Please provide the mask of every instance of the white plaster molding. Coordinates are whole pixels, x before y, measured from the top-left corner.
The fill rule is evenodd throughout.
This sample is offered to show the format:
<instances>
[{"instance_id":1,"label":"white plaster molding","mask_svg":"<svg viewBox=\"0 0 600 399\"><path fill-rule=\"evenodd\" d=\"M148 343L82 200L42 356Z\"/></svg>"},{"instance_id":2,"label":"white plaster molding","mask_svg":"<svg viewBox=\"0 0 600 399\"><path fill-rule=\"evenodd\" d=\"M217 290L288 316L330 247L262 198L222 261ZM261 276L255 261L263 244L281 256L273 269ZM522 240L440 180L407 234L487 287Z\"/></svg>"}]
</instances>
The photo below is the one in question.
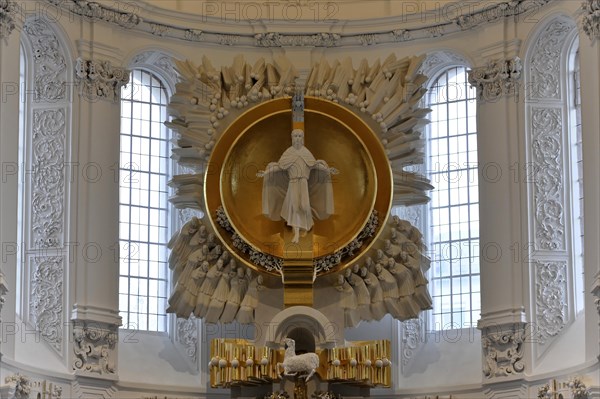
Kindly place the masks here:
<instances>
[{"instance_id":1,"label":"white plaster molding","mask_svg":"<svg viewBox=\"0 0 600 399\"><path fill-rule=\"evenodd\" d=\"M3 381L8 385L7 394L7 399L28 399L30 395L31 391L31 385L30 378L27 376L18 373L13 375L7 376Z\"/></svg>"},{"instance_id":2,"label":"white plaster molding","mask_svg":"<svg viewBox=\"0 0 600 399\"><path fill-rule=\"evenodd\" d=\"M122 66L123 60L123 53L121 48L91 40L78 39L74 42L76 43L77 56L85 60L90 59L97 59L109 61L114 65Z\"/></svg>"},{"instance_id":3,"label":"white plaster molding","mask_svg":"<svg viewBox=\"0 0 600 399\"><path fill-rule=\"evenodd\" d=\"M9 291L7 285L6 280L1 270L0 272L0 323L1 321L1 313L3 306L5 302L5 296L8 292Z\"/></svg>"},{"instance_id":4,"label":"white plaster molding","mask_svg":"<svg viewBox=\"0 0 600 399\"><path fill-rule=\"evenodd\" d=\"M71 389L74 397L78 398L95 399L109 399L117 396L118 389L117 389L113 380L106 380L78 375L71 385Z\"/></svg>"},{"instance_id":5,"label":"white plaster molding","mask_svg":"<svg viewBox=\"0 0 600 399\"><path fill-rule=\"evenodd\" d=\"M544 108L533 108L531 114L531 159L535 168L536 177L533 183L535 216L534 231L534 248L544 250L562 250L566 249L565 224L565 206L563 172L563 116L560 108L548 107Z\"/></svg>"},{"instance_id":6,"label":"white plaster molding","mask_svg":"<svg viewBox=\"0 0 600 399\"><path fill-rule=\"evenodd\" d=\"M5 39L6 41L16 26L15 21L16 14L18 8L17 3L11 0L0 0L0 39Z\"/></svg>"},{"instance_id":7,"label":"white plaster molding","mask_svg":"<svg viewBox=\"0 0 600 399\"><path fill-rule=\"evenodd\" d=\"M114 67L110 61L84 60L81 58L77 58L75 71L80 87L80 95L91 101L98 99L108 100L115 102L120 98L120 91L122 86L126 85L129 81L129 71L123 68Z\"/></svg>"},{"instance_id":8,"label":"white plaster molding","mask_svg":"<svg viewBox=\"0 0 600 399\"><path fill-rule=\"evenodd\" d=\"M48 22L41 18L36 18L27 21L24 25L23 29L29 39L33 51L34 65L34 86L36 101L50 101L54 102L67 99L66 84L67 78L66 73L67 67L64 54L60 47L59 39Z\"/></svg>"},{"instance_id":9,"label":"white plaster molding","mask_svg":"<svg viewBox=\"0 0 600 399\"><path fill-rule=\"evenodd\" d=\"M95 323L101 323L120 326L121 324L121 318L117 310L111 309L107 309L95 306L87 305L82 305L75 303L71 312L71 319L85 321Z\"/></svg>"},{"instance_id":10,"label":"white plaster molding","mask_svg":"<svg viewBox=\"0 0 600 399\"><path fill-rule=\"evenodd\" d=\"M36 380L26 375L17 373L8 376L3 380L7 385L5 389L3 389L6 393L1 396L4 399L26 399L30 398L61 399L62 395L62 387L61 387L46 380Z\"/></svg>"},{"instance_id":11,"label":"white plaster molding","mask_svg":"<svg viewBox=\"0 0 600 399\"><path fill-rule=\"evenodd\" d=\"M25 58L28 62L27 75L25 79L26 91L34 94L24 96L26 125L28 129L24 135L22 160L29 170L23 176L23 226L21 239L24 245L22 276L27 279L23 284L20 301L23 319L35 326L44 342L61 357L65 356L67 339L65 306L66 256L69 244L69 207L71 192L70 170L65 169L71 160L69 148L71 97L67 84L70 67L68 49L56 31L52 23L42 17L25 21L21 40L26 51Z\"/></svg>"},{"instance_id":12,"label":"white plaster molding","mask_svg":"<svg viewBox=\"0 0 600 399\"><path fill-rule=\"evenodd\" d=\"M54 349L61 355L63 340L63 292L64 270L64 261L62 256L46 257L37 257L32 258L32 262L35 266L30 283L31 285L31 298L29 303L30 309L29 314L32 323L40 333L42 338Z\"/></svg>"},{"instance_id":13,"label":"white plaster molding","mask_svg":"<svg viewBox=\"0 0 600 399\"><path fill-rule=\"evenodd\" d=\"M77 374L97 377L101 376L117 378L117 345L118 337L116 325L94 322L73 320L73 354L72 369Z\"/></svg>"},{"instance_id":14,"label":"white plaster molding","mask_svg":"<svg viewBox=\"0 0 600 399\"><path fill-rule=\"evenodd\" d=\"M558 335L565 326L568 320L567 293L567 263L564 261L535 261L533 265L535 272L535 282L536 292L535 313L537 337L540 344L545 344L549 338Z\"/></svg>"},{"instance_id":15,"label":"white plaster molding","mask_svg":"<svg viewBox=\"0 0 600 399\"><path fill-rule=\"evenodd\" d=\"M313 333L317 348L324 348L331 347L334 342L329 340L327 332L331 325L329 319L322 313L318 310L310 307L302 306L294 306L281 311L274 316L269 323L265 338L267 345L270 343L278 348L291 329L301 327L305 328Z\"/></svg>"},{"instance_id":16,"label":"white plaster molding","mask_svg":"<svg viewBox=\"0 0 600 399\"><path fill-rule=\"evenodd\" d=\"M286 45L297 46L345 46L349 47L437 37L474 28L509 17L519 15L536 10L545 5L550 0L514 0L491 5L483 4L463 10L455 16L443 18L441 22L437 19L424 21L420 13L416 13L410 17L402 15L396 17L376 18L366 21L344 21L343 27L338 19L320 20L303 20L310 32L325 32L317 35L308 34L282 33L285 37ZM46 0L78 15L83 16L94 21L104 21L122 27L181 40L202 41L215 44L265 47L261 41L256 42L253 24L238 18L233 21L228 21L218 17L207 15L201 16L203 30L197 30L198 20L186 14L160 9L141 3L134 7L119 0L110 6L96 2ZM285 24L286 20L269 18L271 25ZM397 25L409 26L398 31ZM231 34L232 30L240 33ZM326 34L326 37L315 37Z\"/></svg>"},{"instance_id":17,"label":"white plaster molding","mask_svg":"<svg viewBox=\"0 0 600 399\"><path fill-rule=\"evenodd\" d=\"M573 22L564 18L558 18L547 25L539 35L535 43L532 44L532 53L528 55L529 82L527 82L528 91L527 96L528 99L561 99L561 67L563 58L561 55L564 43L567 37L575 27Z\"/></svg>"},{"instance_id":18,"label":"white plaster molding","mask_svg":"<svg viewBox=\"0 0 600 399\"><path fill-rule=\"evenodd\" d=\"M483 367L483 374L488 379L493 379L510 377L514 377L522 374L525 368L524 359L524 343L525 323L515 323L511 324L499 325L482 329Z\"/></svg>"},{"instance_id":19,"label":"white plaster molding","mask_svg":"<svg viewBox=\"0 0 600 399\"><path fill-rule=\"evenodd\" d=\"M63 247L64 243L65 192L66 188L65 176L66 124L66 109L34 109L33 116L31 150L31 161L34 172L31 176L31 206L32 218L31 225L33 244L36 248L58 248Z\"/></svg>"},{"instance_id":20,"label":"white plaster molding","mask_svg":"<svg viewBox=\"0 0 600 399\"><path fill-rule=\"evenodd\" d=\"M521 61L518 57L510 59L495 60L488 62L487 66L474 68L468 72L468 80L471 85L477 88L478 94L480 100L489 101L497 100L501 96L518 94L518 88L521 77L522 66Z\"/></svg>"},{"instance_id":21,"label":"white plaster molding","mask_svg":"<svg viewBox=\"0 0 600 399\"><path fill-rule=\"evenodd\" d=\"M514 324L526 323L528 321L523 307L519 309L509 309L489 312L485 312L481 314L481 318L478 322L477 328L481 330L488 328L495 328L498 326Z\"/></svg>"},{"instance_id":22,"label":"white plaster molding","mask_svg":"<svg viewBox=\"0 0 600 399\"><path fill-rule=\"evenodd\" d=\"M581 15L580 22L582 29L592 42L600 38L600 0L584 0L581 4Z\"/></svg>"},{"instance_id":23,"label":"white plaster molding","mask_svg":"<svg viewBox=\"0 0 600 399\"><path fill-rule=\"evenodd\" d=\"M155 23L151 23L150 25L151 29L151 33L154 35L162 37L166 36L170 30L170 26Z\"/></svg>"},{"instance_id":24,"label":"white plaster molding","mask_svg":"<svg viewBox=\"0 0 600 399\"><path fill-rule=\"evenodd\" d=\"M186 29L184 35L184 39L190 41L199 42L203 40L203 32L202 30L194 29Z\"/></svg>"},{"instance_id":25,"label":"white plaster molding","mask_svg":"<svg viewBox=\"0 0 600 399\"><path fill-rule=\"evenodd\" d=\"M133 57L127 66L130 69L141 68L146 69L156 74L165 81L169 93L174 91L178 78L178 74L174 62L175 57L172 55L160 50L151 49L137 54Z\"/></svg>"},{"instance_id":26,"label":"white plaster molding","mask_svg":"<svg viewBox=\"0 0 600 399\"><path fill-rule=\"evenodd\" d=\"M502 382L504 383L491 384L486 387L483 392L485 399L505 399L524 398L528 398L528 385L519 381L515 383L510 383Z\"/></svg>"},{"instance_id":27,"label":"white plaster molding","mask_svg":"<svg viewBox=\"0 0 600 399\"><path fill-rule=\"evenodd\" d=\"M437 73L448 67L457 65L468 66L471 64L468 60L461 55L455 53L455 52L447 50L440 50L434 52L428 53L423 63L419 72L425 75L431 79L435 78Z\"/></svg>"},{"instance_id":28,"label":"white plaster molding","mask_svg":"<svg viewBox=\"0 0 600 399\"><path fill-rule=\"evenodd\" d=\"M425 342L425 322L420 318L418 319L414 319L406 320L401 322L401 351L400 355L401 361L401 369L403 373L406 373L410 362L418 351L423 345Z\"/></svg>"},{"instance_id":29,"label":"white plaster molding","mask_svg":"<svg viewBox=\"0 0 600 399\"><path fill-rule=\"evenodd\" d=\"M570 167L564 162L568 155L568 96L567 45L575 32L576 26L570 18L559 16L546 22L533 38L527 51L526 90L526 146L527 176L533 176L525 181L529 208L528 221L529 241L532 245L527 254L532 285L530 289L531 323L530 327L536 339L532 347L533 362L537 361L551 347L553 342L574 319L573 307L567 306L573 285L569 236L571 229L571 211L569 201L569 189Z\"/></svg>"},{"instance_id":30,"label":"white plaster molding","mask_svg":"<svg viewBox=\"0 0 600 399\"><path fill-rule=\"evenodd\" d=\"M336 47L341 37L339 34L331 33L326 32L308 35L292 35L274 32L268 32L266 33L259 33L254 36L255 40L255 45L258 47L280 47L289 46L293 47L302 46L327 47ZM225 44L236 44L234 42Z\"/></svg>"},{"instance_id":31,"label":"white plaster molding","mask_svg":"<svg viewBox=\"0 0 600 399\"><path fill-rule=\"evenodd\" d=\"M46 0L49 2L64 7L69 11L75 14L89 19L93 21L103 21L129 29L139 25L142 21L141 17L134 13L120 11L120 9L125 10L130 9L132 6L125 4L121 5L117 5L116 9L109 7L97 2L72 0L68 1L56 0Z\"/></svg>"},{"instance_id":32,"label":"white plaster molding","mask_svg":"<svg viewBox=\"0 0 600 399\"><path fill-rule=\"evenodd\" d=\"M195 317L191 316L187 319L181 318L177 318L176 322L177 332L176 341L183 346L185 353L189 358L193 364L197 366L198 362L198 333L199 335L198 326L198 321Z\"/></svg>"}]
</instances>

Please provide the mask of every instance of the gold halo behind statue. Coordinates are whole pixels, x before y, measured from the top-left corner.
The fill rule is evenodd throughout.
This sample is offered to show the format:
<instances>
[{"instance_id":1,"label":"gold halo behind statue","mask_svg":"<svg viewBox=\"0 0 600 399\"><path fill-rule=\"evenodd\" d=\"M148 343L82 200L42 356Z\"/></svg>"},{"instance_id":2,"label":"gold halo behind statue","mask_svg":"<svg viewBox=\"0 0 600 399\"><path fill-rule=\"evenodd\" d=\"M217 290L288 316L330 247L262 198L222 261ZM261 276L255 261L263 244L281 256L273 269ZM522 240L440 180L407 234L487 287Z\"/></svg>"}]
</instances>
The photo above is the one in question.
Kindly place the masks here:
<instances>
[{"instance_id":1,"label":"gold halo behind statue","mask_svg":"<svg viewBox=\"0 0 600 399\"><path fill-rule=\"evenodd\" d=\"M231 226L244 241L257 251L280 258L289 257L295 248L286 238L285 232L290 229L284 220L272 221L262 214L262 180L255 174L270 162L277 159L290 144L291 120L290 98L282 98L260 104L238 117L224 132L215 146L205 175L205 193L206 209L215 230L226 246L249 266L257 270L266 271L249 261L248 256L234 247L231 234L216 222L215 211L222 206ZM326 160L329 166L337 168L341 172L333 177L334 214L326 220L316 220L312 232L312 257L317 258L333 254L352 242L362 230L375 210L379 216L379 226L383 225L389 213L392 199L392 175L386 155L375 133L357 116L346 108L327 100L307 97L305 101L305 145L314 154L315 158ZM338 270L351 263L367 250L378 234L379 229L352 257L345 259L331 271Z\"/></svg>"}]
</instances>

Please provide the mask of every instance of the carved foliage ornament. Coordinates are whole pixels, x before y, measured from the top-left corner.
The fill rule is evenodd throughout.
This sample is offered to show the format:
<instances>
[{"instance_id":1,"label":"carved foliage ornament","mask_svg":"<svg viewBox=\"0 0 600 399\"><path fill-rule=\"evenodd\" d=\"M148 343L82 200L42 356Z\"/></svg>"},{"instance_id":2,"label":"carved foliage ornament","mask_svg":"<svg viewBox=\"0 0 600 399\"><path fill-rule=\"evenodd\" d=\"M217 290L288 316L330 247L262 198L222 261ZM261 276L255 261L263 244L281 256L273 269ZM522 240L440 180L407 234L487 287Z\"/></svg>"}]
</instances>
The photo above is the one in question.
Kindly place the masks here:
<instances>
[{"instance_id":1,"label":"carved foliage ornament","mask_svg":"<svg viewBox=\"0 0 600 399\"><path fill-rule=\"evenodd\" d=\"M11 386L9 394L10 398L19 399L28 399L31 392L31 382L28 376L19 374L15 374L6 377L4 382Z\"/></svg>"},{"instance_id":2,"label":"carved foliage ornament","mask_svg":"<svg viewBox=\"0 0 600 399\"><path fill-rule=\"evenodd\" d=\"M413 357L416 351L423 342L424 323L419 319L412 319L410 320L406 320L401 323L402 343L401 362L402 368L406 367L409 362Z\"/></svg>"},{"instance_id":3,"label":"carved foliage ornament","mask_svg":"<svg viewBox=\"0 0 600 399\"><path fill-rule=\"evenodd\" d=\"M65 109L48 109L46 110L34 110L33 117L32 162L33 171L31 179L32 189L31 207L32 215L32 228L35 248L57 248L62 246L63 236L63 225L65 182L64 168L65 164Z\"/></svg>"},{"instance_id":4,"label":"carved foliage ornament","mask_svg":"<svg viewBox=\"0 0 600 399\"><path fill-rule=\"evenodd\" d=\"M43 338L56 350L60 351L62 347L62 323L63 307L62 303L64 270L62 257L37 257L33 258L35 269L31 282L30 316L33 323Z\"/></svg>"},{"instance_id":5,"label":"carved foliage ornament","mask_svg":"<svg viewBox=\"0 0 600 399\"><path fill-rule=\"evenodd\" d=\"M15 15L17 11L17 3L10 0L0 0L0 38L7 39L12 32L15 28Z\"/></svg>"},{"instance_id":6,"label":"carved foliage ornament","mask_svg":"<svg viewBox=\"0 0 600 399\"><path fill-rule=\"evenodd\" d=\"M197 320L191 315L189 319L179 318L177 320L177 341L184 346L186 353L194 364L196 363L197 359L197 349L198 337Z\"/></svg>"},{"instance_id":7,"label":"carved foliage ornament","mask_svg":"<svg viewBox=\"0 0 600 399\"><path fill-rule=\"evenodd\" d=\"M113 67L109 61L84 60L78 57L76 65L76 75L80 83L80 93L90 100L94 100L98 98L114 101L118 100L121 87L129 82L129 71L123 68Z\"/></svg>"},{"instance_id":8,"label":"carved foliage ornament","mask_svg":"<svg viewBox=\"0 0 600 399\"><path fill-rule=\"evenodd\" d=\"M563 206L564 202L562 169L563 170L561 137L562 133L562 117L561 110L557 108L546 108L542 109L534 109L532 117L532 154L536 177L534 183L535 194L534 198L535 206L535 249L560 250L565 248L564 236L565 224Z\"/></svg>"},{"instance_id":9,"label":"carved foliage ornament","mask_svg":"<svg viewBox=\"0 0 600 399\"><path fill-rule=\"evenodd\" d=\"M545 343L548 337L556 336L562 330L566 323L567 315L567 267L566 262L543 262L537 261L535 264L536 286L536 318L538 325L540 343Z\"/></svg>"},{"instance_id":10,"label":"carved foliage ornament","mask_svg":"<svg viewBox=\"0 0 600 399\"><path fill-rule=\"evenodd\" d=\"M478 89L478 94L481 100L494 100L504 95L517 94L518 83L521 78L521 72L522 68L521 61L517 56L515 58L507 60L495 60L490 62L485 66L472 69L467 76L470 84Z\"/></svg>"},{"instance_id":11,"label":"carved foliage ornament","mask_svg":"<svg viewBox=\"0 0 600 399\"><path fill-rule=\"evenodd\" d=\"M482 336L483 358L483 374L488 378L504 377L523 372L525 367L522 360L524 353L523 341L524 339L524 330L523 325L519 324L514 325L498 326L494 329L490 328L485 330Z\"/></svg>"},{"instance_id":12,"label":"carved foliage ornament","mask_svg":"<svg viewBox=\"0 0 600 399\"><path fill-rule=\"evenodd\" d=\"M74 358L72 366L74 371L86 372L91 374L112 375L116 374L116 344L118 339L116 326L101 323L87 324L79 322L75 322L73 330L73 342Z\"/></svg>"},{"instance_id":13,"label":"carved foliage ornament","mask_svg":"<svg viewBox=\"0 0 600 399\"><path fill-rule=\"evenodd\" d=\"M530 65L531 81L529 97L534 98L541 98L560 99L561 95L560 90L560 80L561 54L563 45L566 37L575 27L570 21L564 20L556 20L548 25L540 35L534 46L534 52L531 57Z\"/></svg>"},{"instance_id":14,"label":"carved foliage ornament","mask_svg":"<svg viewBox=\"0 0 600 399\"><path fill-rule=\"evenodd\" d=\"M269 32L265 33L259 33L254 36L255 40L256 46L261 47L302 46L329 47L334 47L338 45L338 41L342 38L339 34L329 33L319 33L311 35L287 35L275 32Z\"/></svg>"},{"instance_id":15,"label":"carved foliage ornament","mask_svg":"<svg viewBox=\"0 0 600 399\"><path fill-rule=\"evenodd\" d=\"M589 38L593 41L600 38L600 0L584 0L581 6L582 16L580 22L583 30Z\"/></svg>"},{"instance_id":16,"label":"carved foliage ornament","mask_svg":"<svg viewBox=\"0 0 600 399\"><path fill-rule=\"evenodd\" d=\"M132 12L124 12L107 7L97 2L89 1L73 0L65 2L64 0L49 0L49 2L58 5L67 5L68 10L74 13L93 20L100 20L116 24L125 28L132 28L138 25L142 22L142 18ZM127 6L131 7L132 3L128 3Z\"/></svg>"},{"instance_id":17,"label":"carved foliage ornament","mask_svg":"<svg viewBox=\"0 0 600 399\"><path fill-rule=\"evenodd\" d=\"M32 46L35 63L34 68L34 83L35 97L36 101L55 101L65 99L66 93L66 67L65 58L60 48L58 39L50 26L42 18L36 18L27 22L24 26L24 30L28 37Z\"/></svg>"}]
</instances>

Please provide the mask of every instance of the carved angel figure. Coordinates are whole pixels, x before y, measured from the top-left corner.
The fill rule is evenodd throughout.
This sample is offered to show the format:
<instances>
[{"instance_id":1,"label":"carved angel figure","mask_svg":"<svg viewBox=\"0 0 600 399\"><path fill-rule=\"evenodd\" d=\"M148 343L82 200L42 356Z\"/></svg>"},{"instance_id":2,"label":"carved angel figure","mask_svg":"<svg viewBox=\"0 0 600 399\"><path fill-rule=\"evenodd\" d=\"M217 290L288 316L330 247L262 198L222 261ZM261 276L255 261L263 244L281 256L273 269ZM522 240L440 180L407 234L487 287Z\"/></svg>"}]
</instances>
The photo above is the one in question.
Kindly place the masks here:
<instances>
[{"instance_id":1,"label":"carved angel figure","mask_svg":"<svg viewBox=\"0 0 600 399\"><path fill-rule=\"evenodd\" d=\"M331 183L331 175L339 173L335 168L330 168L325 161L316 159L304 145L304 132L300 129L293 129L292 134L292 145L281 156L279 161L269 163L266 170L257 172L257 177L264 177L262 195L262 213L272 220L277 221L283 218L289 226L293 227L294 235L292 242L297 243L301 232L310 231L313 225L313 216L321 220L327 219L334 212L333 193Z\"/></svg>"}]
</instances>

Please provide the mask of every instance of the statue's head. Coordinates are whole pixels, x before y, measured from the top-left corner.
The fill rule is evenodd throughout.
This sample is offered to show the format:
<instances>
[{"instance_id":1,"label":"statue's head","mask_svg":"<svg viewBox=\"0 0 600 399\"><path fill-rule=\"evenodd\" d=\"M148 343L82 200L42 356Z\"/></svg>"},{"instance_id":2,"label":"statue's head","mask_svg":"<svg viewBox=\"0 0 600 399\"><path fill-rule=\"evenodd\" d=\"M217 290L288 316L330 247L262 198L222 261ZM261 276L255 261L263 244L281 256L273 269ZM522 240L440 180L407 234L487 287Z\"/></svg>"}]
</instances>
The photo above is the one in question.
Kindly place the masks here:
<instances>
[{"instance_id":1,"label":"statue's head","mask_svg":"<svg viewBox=\"0 0 600 399\"><path fill-rule=\"evenodd\" d=\"M294 129L291 134L292 142L292 146L295 148L301 148L304 144L304 131L301 129Z\"/></svg>"}]
</instances>

